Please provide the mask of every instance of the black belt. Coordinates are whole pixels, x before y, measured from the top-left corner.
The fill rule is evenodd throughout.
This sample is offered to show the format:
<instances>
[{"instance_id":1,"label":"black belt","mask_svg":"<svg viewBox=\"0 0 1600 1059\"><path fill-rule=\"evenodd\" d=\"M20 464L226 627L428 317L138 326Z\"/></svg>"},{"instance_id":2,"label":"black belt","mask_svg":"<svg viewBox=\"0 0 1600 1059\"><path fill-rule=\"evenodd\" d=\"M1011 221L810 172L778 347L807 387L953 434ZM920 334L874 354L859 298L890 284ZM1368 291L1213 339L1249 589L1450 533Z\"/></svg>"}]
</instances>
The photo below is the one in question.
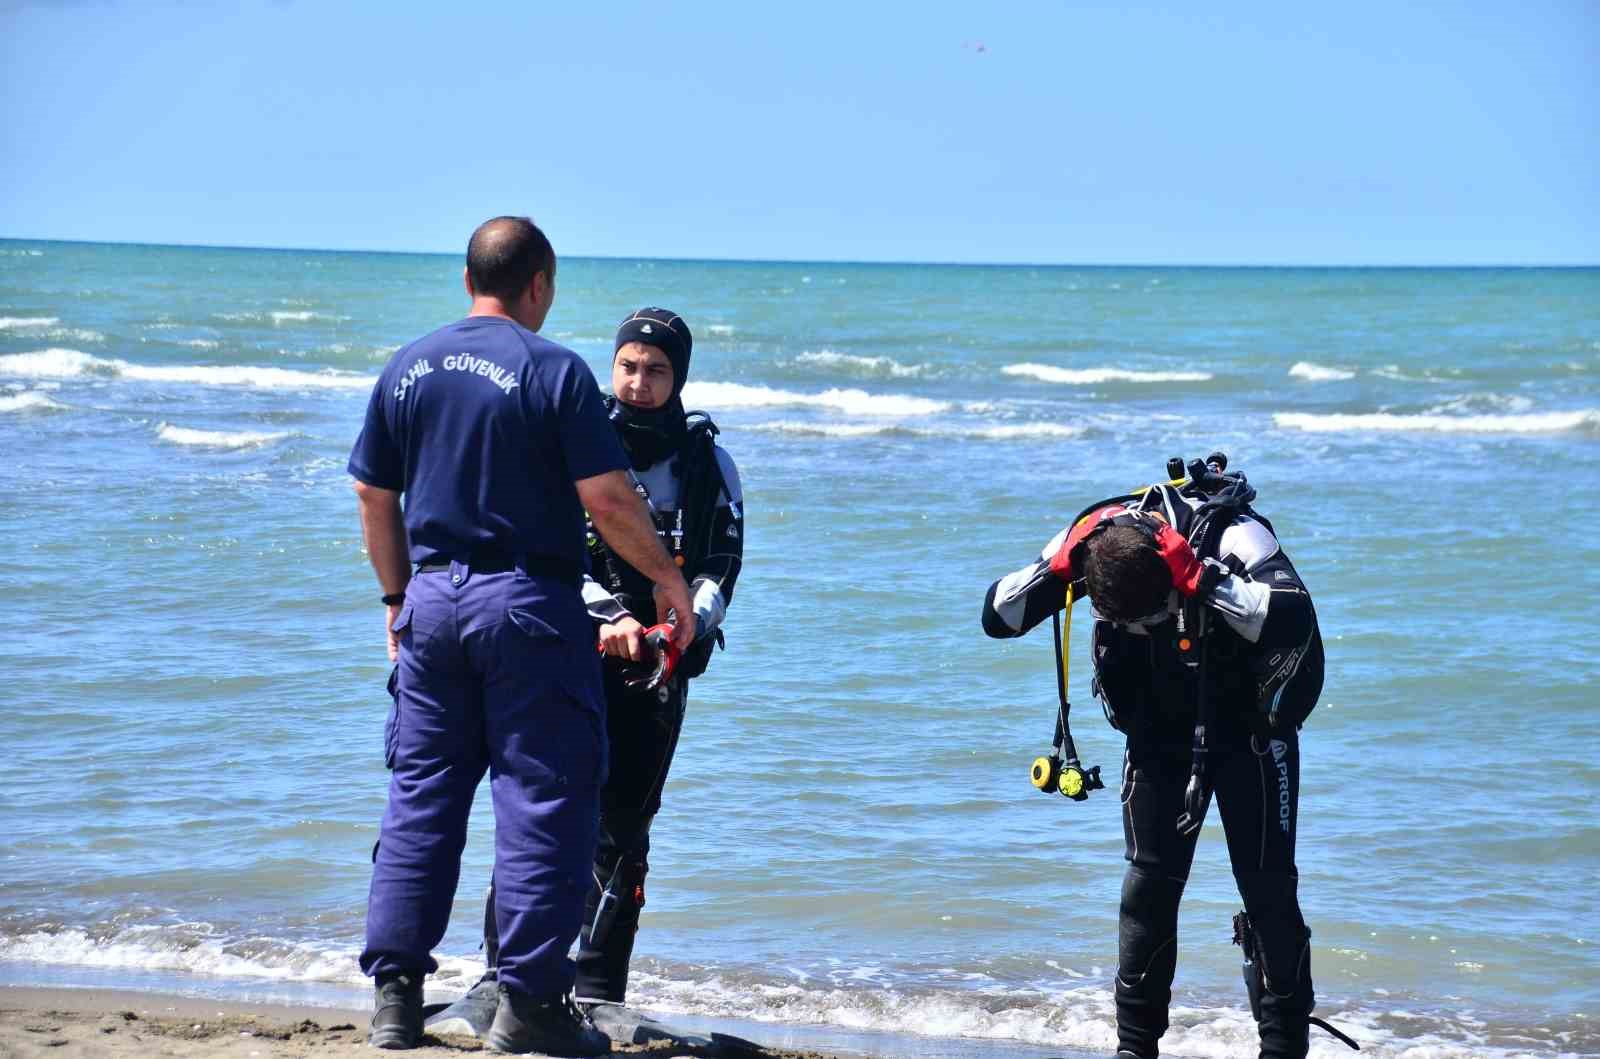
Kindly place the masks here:
<instances>
[{"instance_id":1,"label":"black belt","mask_svg":"<svg viewBox=\"0 0 1600 1059\"><path fill-rule=\"evenodd\" d=\"M531 576L547 577L576 586L581 583L581 572L575 564L561 559L539 556L513 556L499 552L484 552L457 559L437 556L417 564L417 574L448 570L454 561L459 561L475 573L498 573L520 570Z\"/></svg>"}]
</instances>

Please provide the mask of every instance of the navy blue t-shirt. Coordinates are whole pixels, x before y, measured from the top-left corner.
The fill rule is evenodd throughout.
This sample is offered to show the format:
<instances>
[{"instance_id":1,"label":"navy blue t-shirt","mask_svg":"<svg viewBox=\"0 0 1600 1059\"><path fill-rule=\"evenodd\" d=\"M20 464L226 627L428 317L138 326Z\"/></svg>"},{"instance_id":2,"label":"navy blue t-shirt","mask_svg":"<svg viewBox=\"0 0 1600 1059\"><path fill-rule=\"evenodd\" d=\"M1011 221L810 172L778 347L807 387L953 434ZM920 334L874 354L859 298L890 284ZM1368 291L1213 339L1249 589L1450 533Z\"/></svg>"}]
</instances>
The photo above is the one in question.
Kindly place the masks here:
<instances>
[{"instance_id":1,"label":"navy blue t-shirt","mask_svg":"<svg viewBox=\"0 0 1600 1059\"><path fill-rule=\"evenodd\" d=\"M437 330L397 351L380 376L347 466L352 476L372 486L402 492L411 561L465 557L491 549L510 557L532 556L564 560L586 570L584 513L573 482L628 466L591 371L576 354L507 319L476 315Z\"/></svg>"}]
</instances>

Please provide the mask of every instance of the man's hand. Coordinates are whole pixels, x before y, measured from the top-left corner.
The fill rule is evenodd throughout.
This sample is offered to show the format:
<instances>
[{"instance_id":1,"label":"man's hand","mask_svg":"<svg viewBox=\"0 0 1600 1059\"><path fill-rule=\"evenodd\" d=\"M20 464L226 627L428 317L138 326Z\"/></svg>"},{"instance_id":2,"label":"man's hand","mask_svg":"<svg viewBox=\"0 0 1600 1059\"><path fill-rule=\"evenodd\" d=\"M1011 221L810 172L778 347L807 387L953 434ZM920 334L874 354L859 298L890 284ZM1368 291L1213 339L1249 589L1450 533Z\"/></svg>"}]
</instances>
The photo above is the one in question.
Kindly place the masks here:
<instances>
[{"instance_id":1,"label":"man's hand","mask_svg":"<svg viewBox=\"0 0 1600 1059\"><path fill-rule=\"evenodd\" d=\"M658 618L662 621L671 621L674 627L672 642L680 650L687 650L694 640L696 629L696 620L685 581L673 567L674 578L656 583L653 592Z\"/></svg>"},{"instance_id":2,"label":"man's hand","mask_svg":"<svg viewBox=\"0 0 1600 1059\"><path fill-rule=\"evenodd\" d=\"M386 632L388 656L392 664L398 661L398 635L393 628L402 608L402 604L391 604L386 607L386 615L385 628Z\"/></svg>"},{"instance_id":3,"label":"man's hand","mask_svg":"<svg viewBox=\"0 0 1600 1059\"><path fill-rule=\"evenodd\" d=\"M613 624L602 624L599 631L600 645L607 656L635 662L642 660L645 655L644 628L640 622L630 616L626 616Z\"/></svg>"},{"instance_id":4,"label":"man's hand","mask_svg":"<svg viewBox=\"0 0 1600 1059\"><path fill-rule=\"evenodd\" d=\"M648 508L635 491L628 476L618 469L574 482L580 498L601 536L624 561L653 581L658 621L673 621L675 627L673 642L682 649L691 645L695 634L695 621L688 589L681 572L661 544Z\"/></svg>"}]
</instances>

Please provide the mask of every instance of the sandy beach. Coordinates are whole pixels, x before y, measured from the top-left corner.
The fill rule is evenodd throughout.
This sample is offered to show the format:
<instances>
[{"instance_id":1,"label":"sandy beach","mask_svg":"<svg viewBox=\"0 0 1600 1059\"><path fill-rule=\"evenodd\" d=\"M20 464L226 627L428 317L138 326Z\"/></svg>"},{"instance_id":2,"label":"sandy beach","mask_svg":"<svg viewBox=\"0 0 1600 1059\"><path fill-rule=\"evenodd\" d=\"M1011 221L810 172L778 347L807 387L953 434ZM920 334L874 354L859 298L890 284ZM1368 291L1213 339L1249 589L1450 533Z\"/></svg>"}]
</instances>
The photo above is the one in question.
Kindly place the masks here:
<instances>
[{"instance_id":1,"label":"sandy beach","mask_svg":"<svg viewBox=\"0 0 1600 1059\"><path fill-rule=\"evenodd\" d=\"M0 1059L73 1056L102 1057L142 1056L225 1057L233 1059L297 1059L338 1055L365 1048L365 1011L230 1002L122 991L0 987ZM479 1042L467 1036L424 1037L424 1046L409 1053L419 1057L443 1057L484 1051ZM617 1048L612 1055L702 1056L701 1050L627 1045ZM772 1059L838 1059L825 1053L772 1049Z\"/></svg>"}]
</instances>

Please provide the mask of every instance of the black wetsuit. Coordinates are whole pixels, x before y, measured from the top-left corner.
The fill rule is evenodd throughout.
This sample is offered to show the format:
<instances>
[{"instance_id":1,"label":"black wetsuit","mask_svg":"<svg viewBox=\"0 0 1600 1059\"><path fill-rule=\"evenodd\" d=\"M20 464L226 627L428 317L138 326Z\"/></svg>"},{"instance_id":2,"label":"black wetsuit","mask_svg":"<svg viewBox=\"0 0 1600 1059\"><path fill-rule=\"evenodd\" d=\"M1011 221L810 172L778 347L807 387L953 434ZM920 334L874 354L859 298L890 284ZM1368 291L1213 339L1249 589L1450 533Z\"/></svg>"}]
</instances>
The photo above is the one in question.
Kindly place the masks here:
<instances>
[{"instance_id":1,"label":"black wetsuit","mask_svg":"<svg viewBox=\"0 0 1600 1059\"><path fill-rule=\"evenodd\" d=\"M1323 653L1311 597L1264 519L1243 517L1222 534L1218 557L1234 567L1209 600L1204 683L1212 705L1208 773L1221 814L1236 882L1260 942L1266 975L1260 1026L1262 1057L1304 1057L1313 998L1308 936L1298 903L1294 854L1299 792L1299 726L1314 705L1323 681ZM1121 790L1127 862L1119 919L1119 962L1114 989L1120 1049L1154 1057L1166 1028L1176 961L1178 907L1192 861L1199 828L1182 835L1177 827L1191 770L1202 671L1188 666L1178 648L1175 593L1171 613L1132 626L1096 618L1093 637L1096 692L1127 739ZM985 601L983 624L990 636L1019 636L1065 604L1066 583L1050 572L1050 562L1066 532L1045 548L1040 560L994 583ZM1192 508L1169 489L1148 493L1144 506L1164 505L1170 523L1187 533Z\"/></svg>"},{"instance_id":2,"label":"black wetsuit","mask_svg":"<svg viewBox=\"0 0 1600 1059\"><path fill-rule=\"evenodd\" d=\"M714 443L715 428L706 419L692 420L678 454L632 470L635 487L649 505L663 544L684 570L697 616L697 637L672 678L658 690L629 689L621 663L607 657L603 670L609 749L609 775L601 793L598 847L579 942L574 997L580 1002L624 1002L632 949L644 900L651 826L674 755L685 714L688 681L703 672L722 637L721 623L741 568L744 527L742 494L737 469L728 454ZM584 599L596 628L631 616L647 627L658 623L650 579L627 564L606 545L590 524L591 573L582 586ZM491 892L485 924L486 963L493 972L498 950Z\"/></svg>"}]
</instances>

